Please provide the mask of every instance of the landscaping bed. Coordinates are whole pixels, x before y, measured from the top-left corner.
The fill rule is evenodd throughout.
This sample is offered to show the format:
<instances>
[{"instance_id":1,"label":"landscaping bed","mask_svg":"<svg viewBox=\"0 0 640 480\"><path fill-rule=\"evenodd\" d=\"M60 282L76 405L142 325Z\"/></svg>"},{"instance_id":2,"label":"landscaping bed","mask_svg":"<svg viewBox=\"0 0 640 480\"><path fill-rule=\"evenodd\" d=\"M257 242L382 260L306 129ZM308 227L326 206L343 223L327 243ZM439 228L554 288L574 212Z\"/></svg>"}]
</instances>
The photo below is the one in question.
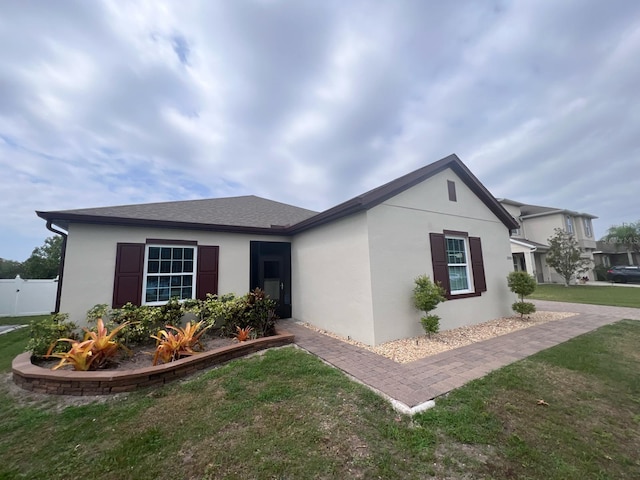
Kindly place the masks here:
<instances>
[{"instance_id":1,"label":"landscaping bed","mask_svg":"<svg viewBox=\"0 0 640 480\"><path fill-rule=\"evenodd\" d=\"M113 364L112 368L90 371L77 371L64 369L54 370L32 363L30 351L20 354L12 362L13 381L24 389L38 393L72 395L98 395L132 391L146 387L165 384L218 364L269 348L277 347L293 343L294 336L280 329L275 335L234 343L228 339L212 339L210 345L215 348L171 362L154 366L152 364L152 355L146 355L143 348L132 357L117 364Z\"/></svg>"}]
</instances>

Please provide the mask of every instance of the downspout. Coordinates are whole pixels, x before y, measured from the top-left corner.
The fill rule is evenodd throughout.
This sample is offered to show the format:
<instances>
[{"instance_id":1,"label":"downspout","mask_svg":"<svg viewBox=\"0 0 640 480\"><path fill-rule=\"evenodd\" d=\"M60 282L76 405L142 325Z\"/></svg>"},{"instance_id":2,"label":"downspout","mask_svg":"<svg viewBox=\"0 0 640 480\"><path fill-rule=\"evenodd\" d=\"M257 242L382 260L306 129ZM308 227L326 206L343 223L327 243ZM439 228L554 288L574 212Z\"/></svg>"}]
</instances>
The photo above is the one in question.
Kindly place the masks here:
<instances>
[{"instance_id":1,"label":"downspout","mask_svg":"<svg viewBox=\"0 0 640 480\"><path fill-rule=\"evenodd\" d=\"M59 268L58 275L58 282L56 296L55 309L53 313L59 313L60 309L61 294L62 288L65 258L66 254L67 238L68 234L54 228L51 220L47 220L46 228L50 231L56 234L61 235L63 239L61 248L61 252Z\"/></svg>"}]
</instances>

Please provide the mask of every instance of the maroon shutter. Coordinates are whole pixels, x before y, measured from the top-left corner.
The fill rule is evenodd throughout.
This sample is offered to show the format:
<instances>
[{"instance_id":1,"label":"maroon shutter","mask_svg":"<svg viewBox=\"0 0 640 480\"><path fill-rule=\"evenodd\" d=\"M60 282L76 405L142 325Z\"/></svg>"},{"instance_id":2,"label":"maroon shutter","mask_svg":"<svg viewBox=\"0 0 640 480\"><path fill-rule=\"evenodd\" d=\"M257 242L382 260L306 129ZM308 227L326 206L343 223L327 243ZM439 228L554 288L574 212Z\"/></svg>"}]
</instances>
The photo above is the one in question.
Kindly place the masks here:
<instances>
[{"instance_id":1,"label":"maroon shutter","mask_svg":"<svg viewBox=\"0 0 640 480\"><path fill-rule=\"evenodd\" d=\"M486 283L483 260L481 242L480 237L469 237L469 243L471 262L475 291L477 293L487 291Z\"/></svg>"},{"instance_id":2,"label":"maroon shutter","mask_svg":"<svg viewBox=\"0 0 640 480\"><path fill-rule=\"evenodd\" d=\"M433 278L434 282L439 283L446 291L448 297L450 294L450 288L448 266L446 255L445 235L437 233L430 233L431 254L433 269Z\"/></svg>"},{"instance_id":3,"label":"maroon shutter","mask_svg":"<svg viewBox=\"0 0 640 480\"><path fill-rule=\"evenodd\" d=\"M198 246L196 290L196 298L204 300L207 293L217 294L218 288L218 270L219 246Z\"/></svg>"},{"instance_id":4,"label":"maroon shutter","mask_svg":"<svg viewBox=\"0 0 640 480\"><path fill-rule=\"evenodd\" d=\"M113 298L113 308L119 308L128 302L137 305L141 304L143 273L144 253L145 245L132 243L118 243L117 246L114 283Z\"/></svg>"}]
</instances>

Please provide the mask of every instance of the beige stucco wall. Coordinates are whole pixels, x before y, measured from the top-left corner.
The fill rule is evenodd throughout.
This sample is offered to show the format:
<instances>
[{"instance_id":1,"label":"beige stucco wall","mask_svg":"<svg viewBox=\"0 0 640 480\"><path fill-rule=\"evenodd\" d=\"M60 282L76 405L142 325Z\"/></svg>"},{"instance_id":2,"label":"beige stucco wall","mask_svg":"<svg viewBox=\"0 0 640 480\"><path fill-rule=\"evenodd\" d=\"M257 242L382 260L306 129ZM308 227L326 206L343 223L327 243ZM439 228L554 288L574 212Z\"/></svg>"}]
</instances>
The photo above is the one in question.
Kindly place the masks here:
<instances>
[{"instance_id":1,"label":"beige stucco wall","mask_svg":"<svg viewBox=\"0 0 640 480\"><path fill-rule=\"evenodd\" d=\"M366 213L362 212L296 235L292 244L292 275L293 317L297 320L303 321L338 334L369 344L374 344L371 292L371 283Z\"/></svg>"},{"instance_id":2,"label":"beige stucco wall","mask_svg":"<svg viewBox=\"0 0 640 480\"><path fill-rule=\"evenodd\" d=\"M415 276L426 274L433 278L429 233L440 233L444 230L464 231L481 238L487 289L481 296L448 301L439 305L434 312L441 317L441 329L445 330L464 325L478 323L511 314L510 306L513 301L513 294L508 290L506 277L512 268L512 264L508 229L502 223L451 170L447 170L373 208L367 212L370 252L375 340L376 344L400 338L424 334L419 322L421 314L413 307L411 298ZM447 180L452 180L456 183L457 202L448 201Z\"/></svg>"},{"instance_id":3,"label":"beige stucco wall","mask_svg":"<svg viewBox=\"0 0 640 480\"><path fill-rule=\"evenodd\" d=\"M289 237L261 236L253 236L229 233L216 233L182 230L72 224L69 229L60 311L70 314L70 319L80 324L84 323L86 311L94 305L103 303L111 305L113 289L116 254L116 244L120 242L143 243L149 238L196 241L201 245L216 245L220 247L219 260L219 294L231 293L242 294L247 292L250 286L250 240L279 241L290 241Z\"/></svg>"}]
</instances>

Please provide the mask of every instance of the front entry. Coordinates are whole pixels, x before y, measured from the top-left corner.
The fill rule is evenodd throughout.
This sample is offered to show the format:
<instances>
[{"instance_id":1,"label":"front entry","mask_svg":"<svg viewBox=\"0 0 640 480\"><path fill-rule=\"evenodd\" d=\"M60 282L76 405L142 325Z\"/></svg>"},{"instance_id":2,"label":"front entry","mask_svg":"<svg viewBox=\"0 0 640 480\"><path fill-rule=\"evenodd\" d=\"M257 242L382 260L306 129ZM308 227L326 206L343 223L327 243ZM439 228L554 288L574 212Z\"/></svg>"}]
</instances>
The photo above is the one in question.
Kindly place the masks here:
<instances>
[{"instance_id":1,"label":"front entry","mask_svg":"<svg viewBox=\"0 0 640 480\"><path fill-rule=\"evenodd\" d=\"M268 296L278 302L276 313L280 318L290 318L292 313L291 300L291 245L287 242L272 242L250 241L250 256L251 260L250 269L250 289L259 288L263 289Z\"/></svg>"}]
</instances>

